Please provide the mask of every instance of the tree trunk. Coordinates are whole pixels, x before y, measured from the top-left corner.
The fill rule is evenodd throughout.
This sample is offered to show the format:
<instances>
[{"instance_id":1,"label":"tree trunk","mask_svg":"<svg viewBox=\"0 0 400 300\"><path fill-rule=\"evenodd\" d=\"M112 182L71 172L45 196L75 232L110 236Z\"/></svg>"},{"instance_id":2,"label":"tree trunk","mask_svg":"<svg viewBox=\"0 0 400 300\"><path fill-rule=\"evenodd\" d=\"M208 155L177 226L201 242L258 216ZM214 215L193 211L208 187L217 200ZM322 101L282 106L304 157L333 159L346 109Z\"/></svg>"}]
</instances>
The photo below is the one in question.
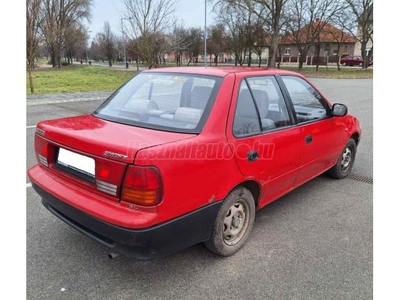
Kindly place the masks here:
<instances>
[{"instance_id":1,"label":"tree trunk","mask_svg":"<svg viewBox=\"0 0 400 300\"><path fill-rule=\"evenodd\" d=\"M368 60L366 53L366 44L368 43L363 41L361 44L361 53L363 60L362 70L363 69L367 69L368 67L368 62L367 58Z\"/></svg>"},{"instance_id":2,"label":"tree trunk","mask_svg":"<svg viewBox=\"0 0 400 300\"><path fill-rule=\"evenodd\" d=\"M304 59L304 57L305 59L304 54L301 53L299 62L298 69L299 71L302 70L303 66Z\"/></svg>"},{"instance_id":3,"label":"tree trunk","mask_svg":"<svg viewBox=\"0 0 400 300\"><path fill-rule=\"evenodd\" d=\"M316 58L317 60L316 67L316 71L317 73L319 68L320 52L320 44L319 42L316 46L317 54Z\"/></svg>"},{"instance_id":4,"label":"tree trunk","mask_svg":"<svg viewBox=\"0 0 400 300\"><path fill-rule=\"evenodd\" d=\"M31 94L34 94L34 88L32 74L31 75L32 68L32 64L28 59L27 65L29 81L30 88Z\"/></svg>"},{"instance_id":5,"label":"tree trunk","mask_svg":"<svg viewBox=\"0 0 400 300\"><path fill-rule=\"evenodd\" d=\"M268 67L275 68L276 66L276 54L279 50L278 49L279 38L278 31L275 31L272 37L271 41L269 54L268 61Z\"/></svg>"},{"instance_id":6,"label":"tree trunk","mask_svg":"<svg viewBox=\"0 0 400 300\"><path fill-rule=\"evenodd\" d=\"M336 59L336 63L338 71L339 71L341 70L340 65L340 59L341 55L340 57L339 53L341 45L339 42L338 47Z\"/></svg>"}]
</instances>

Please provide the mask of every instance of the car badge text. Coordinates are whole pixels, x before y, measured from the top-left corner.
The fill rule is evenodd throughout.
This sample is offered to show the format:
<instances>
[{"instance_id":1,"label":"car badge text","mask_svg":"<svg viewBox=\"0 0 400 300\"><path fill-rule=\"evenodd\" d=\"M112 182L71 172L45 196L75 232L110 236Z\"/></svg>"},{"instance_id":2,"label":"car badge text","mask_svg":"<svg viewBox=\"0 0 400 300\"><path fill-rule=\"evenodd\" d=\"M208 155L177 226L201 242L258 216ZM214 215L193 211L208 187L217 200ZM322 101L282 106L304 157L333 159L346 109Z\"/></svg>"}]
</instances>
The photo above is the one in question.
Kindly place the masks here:
<instances>
[{"instance_id":1,"label":"car badge text","mask_svg":"<svg viewBox=\"0 0 400 300\"><path fill-rule=\"evenodd\" d=\"M104 156L110 157L117 158L127 159L129 157L126 155L110 152L111 151L105 151L104 154Z\"/></svg>"}]
</instances>

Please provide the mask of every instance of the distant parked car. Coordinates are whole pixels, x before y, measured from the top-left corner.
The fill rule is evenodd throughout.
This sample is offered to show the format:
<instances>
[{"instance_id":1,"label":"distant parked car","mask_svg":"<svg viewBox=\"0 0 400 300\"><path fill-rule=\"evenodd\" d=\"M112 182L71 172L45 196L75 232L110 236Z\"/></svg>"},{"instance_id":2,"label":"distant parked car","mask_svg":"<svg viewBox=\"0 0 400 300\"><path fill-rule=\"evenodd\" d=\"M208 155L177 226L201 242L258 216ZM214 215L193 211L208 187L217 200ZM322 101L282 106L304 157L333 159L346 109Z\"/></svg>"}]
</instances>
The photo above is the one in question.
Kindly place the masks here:
<instances>
[{"instance_id":1,"label":"distant parked car","mask_svg":"<svg viewBox=\"0 0 400 300\"><path fill-rule=\"evenodd\" d=\"M357 65L362 66L363 64L363 60L362 56L353 55L349 55L341 59L340 62L342 65L347 66L347 65L350 66ZM369 64L370 65L372 65L372 59Z\"/></svg>"}]
</instances>

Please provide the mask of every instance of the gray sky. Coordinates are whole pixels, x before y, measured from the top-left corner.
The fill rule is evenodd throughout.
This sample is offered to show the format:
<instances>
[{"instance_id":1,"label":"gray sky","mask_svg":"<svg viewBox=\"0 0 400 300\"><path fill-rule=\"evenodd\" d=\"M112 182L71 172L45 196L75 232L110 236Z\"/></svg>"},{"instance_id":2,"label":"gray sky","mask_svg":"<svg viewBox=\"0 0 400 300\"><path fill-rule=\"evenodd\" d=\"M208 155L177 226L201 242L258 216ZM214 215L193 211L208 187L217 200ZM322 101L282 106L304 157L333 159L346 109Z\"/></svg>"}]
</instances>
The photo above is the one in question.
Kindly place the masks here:
<instances>
[{"instance_id":1,"label":"gray sky","mask_svg":"<svg viewBox=\"0 0 400 300\"><path fill-rule=\"evenodd\" d=\"M94 0L94 4L92 10L92 19L91 24L88 25L88 29L92 38L99 32L101 32L105 21L109 22L112 30L116 35L121 35L120 29L121 27L121 14L124 10L124 0ZM176 0L178 4L177 18L187 27L204 27L204 0ZM207 24L210 25L213 21L212 4L207 3Z\"/></svg>"}]
</instances>

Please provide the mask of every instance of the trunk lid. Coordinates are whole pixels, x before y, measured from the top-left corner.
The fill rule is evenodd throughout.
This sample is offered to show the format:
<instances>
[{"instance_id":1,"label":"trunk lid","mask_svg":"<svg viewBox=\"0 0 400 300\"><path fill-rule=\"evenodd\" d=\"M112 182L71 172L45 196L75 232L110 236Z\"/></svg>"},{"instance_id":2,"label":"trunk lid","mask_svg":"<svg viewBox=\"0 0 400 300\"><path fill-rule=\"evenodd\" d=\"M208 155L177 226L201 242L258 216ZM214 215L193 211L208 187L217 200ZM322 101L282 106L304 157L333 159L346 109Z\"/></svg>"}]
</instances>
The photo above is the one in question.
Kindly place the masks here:
<instances>
[{"instance_id":1,"label":"trunk lid","mask_svg":"<svg viewBox=\"0 0 400 300\"><path fill-rule=\"evenodd\" d=\"M37 129L44 132L42 136L62 146L63 145L81 152L101 157L106 157L113 160L128 163L133 163L137 152L142 149L173 142L193 137L195 134L188 134L168 132L144 128L121 124L100 119L90 115L72 117L45 121L38 124Z\"/></svg>"}]
</instances>

